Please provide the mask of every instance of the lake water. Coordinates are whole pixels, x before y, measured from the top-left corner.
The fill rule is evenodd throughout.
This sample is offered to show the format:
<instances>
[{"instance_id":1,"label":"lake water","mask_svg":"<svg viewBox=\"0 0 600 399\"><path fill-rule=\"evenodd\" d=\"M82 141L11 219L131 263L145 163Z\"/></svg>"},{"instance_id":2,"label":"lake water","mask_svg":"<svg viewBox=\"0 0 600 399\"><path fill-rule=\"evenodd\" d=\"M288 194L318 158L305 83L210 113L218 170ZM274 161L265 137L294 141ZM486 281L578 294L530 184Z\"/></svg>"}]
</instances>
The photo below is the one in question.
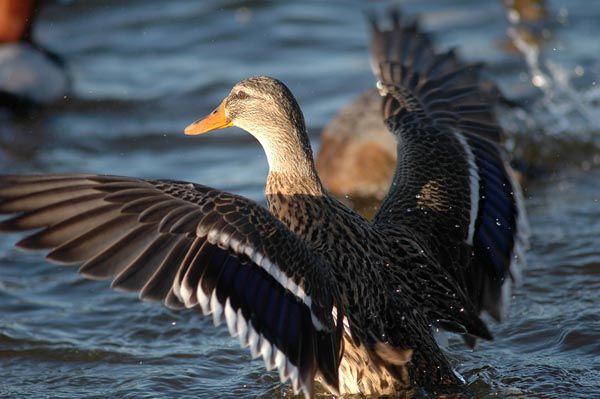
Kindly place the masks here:
<instances>
[{"instance_id":1,"label":"lake water","mask_svg":"<svg viewBox=\"0 0 600 399\"><path fill-rule=\"evenodd\" d=\"M339 108L373 83L367 59L367 32L363 11L382 2L346 1L236 1L82 0L46 5L35 30L38 41L64 57L72 80L72 91L63 101L26 117L0 116L0 169L3 173L77 171L189 180L239 193L261 200L268 165L259 144L237 129L194 138L182 136L184 126L213 109L236 81L255 73L276 76L288 84L303 108L315 147L321 129ZM522 285L515 290L510 316L504 323L490 325L496 341L481 343L475 352L466 350L459 339L451 337L447 345L448 356L468 381L465 397L598 397L600 393L600 122L600 2L585 0L549 0L549 20L541 29L547 42L540 57L529 50L529 60L506 50L507 21L500 0L450 0L443 2L403 1L405 11L423 14L424 27L433 32L440 47L458 46L465 59L485 61L507 96L519 99L528 111L506 110L502 117L513 139L509 143L535 174L525 185L526 204L533 232ZM19 237L1 236L0 247L0 397L104 398L209 397L278 397L291 395L274 373L269 373L220 328L193 311L174 312L156 305L139 303L134 295L110 292L107 282L82 281L72 269L50 265L39 254L19 252L12 247Z\"/></svg>"}]
</instances>

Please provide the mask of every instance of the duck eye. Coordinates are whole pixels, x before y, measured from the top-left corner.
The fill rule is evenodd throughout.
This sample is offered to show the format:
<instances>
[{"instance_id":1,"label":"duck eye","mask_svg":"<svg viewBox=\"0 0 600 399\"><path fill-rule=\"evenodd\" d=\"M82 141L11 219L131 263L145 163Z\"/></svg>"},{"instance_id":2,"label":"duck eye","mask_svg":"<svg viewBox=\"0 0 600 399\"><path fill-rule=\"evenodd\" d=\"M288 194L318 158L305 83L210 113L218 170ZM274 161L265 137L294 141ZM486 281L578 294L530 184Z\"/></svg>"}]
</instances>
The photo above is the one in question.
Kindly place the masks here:
<instances>
[{"instance_id":1,"label":"duck eye","mask_svg":"<svg viewBox=\"0 0 600 399\"><path fill-rule=\"evenodd\" d=\"M243 99L242 100L247 98L248 97L247 93L241 90L236 93L236 97L239 99Z\"/></svg>"}]
</instances>

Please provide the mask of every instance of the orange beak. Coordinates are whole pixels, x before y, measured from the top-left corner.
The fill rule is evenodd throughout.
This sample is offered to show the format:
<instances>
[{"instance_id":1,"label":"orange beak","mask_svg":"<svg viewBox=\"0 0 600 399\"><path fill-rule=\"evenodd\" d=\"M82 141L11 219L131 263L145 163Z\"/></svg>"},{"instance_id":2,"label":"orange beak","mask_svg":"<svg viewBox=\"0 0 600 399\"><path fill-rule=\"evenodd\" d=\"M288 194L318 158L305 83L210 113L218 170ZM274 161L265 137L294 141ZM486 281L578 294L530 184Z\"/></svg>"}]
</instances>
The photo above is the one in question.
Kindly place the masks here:
<instances>
[{"instance_id":1,"label":"orange beak","mask_svg":"<svg viewBox=\"0 0 600 399\"><path fill-rule=\"evenodd\" d=\"M233 126L232 121L227 118L225 114L225 100L210 114L204 118L194 122L185 128L184 133L187 135L198 135L209 132L215 130L222 129Z\"/></svg>"}]
</instances>

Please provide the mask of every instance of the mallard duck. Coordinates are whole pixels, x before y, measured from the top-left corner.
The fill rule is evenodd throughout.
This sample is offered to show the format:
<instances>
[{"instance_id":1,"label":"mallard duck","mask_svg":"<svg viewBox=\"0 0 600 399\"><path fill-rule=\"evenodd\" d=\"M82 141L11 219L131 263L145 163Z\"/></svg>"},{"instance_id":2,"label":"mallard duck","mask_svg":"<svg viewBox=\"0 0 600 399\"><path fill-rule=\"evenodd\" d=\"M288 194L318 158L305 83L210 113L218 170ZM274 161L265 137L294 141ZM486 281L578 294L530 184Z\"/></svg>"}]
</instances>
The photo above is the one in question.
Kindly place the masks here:
<instances>
[{"instance_id":1,"label":"mallard duck","mask_svg":"<svg viewBox=\"0 0 600 399\"><path fill-rule=\"evenodd\" d=\"M316 157L316 166L323 183L332 194L341 199L347 199L349 204L356 208L356 202L364 199L380 203L387 193L391 183L396 163L396 141L383 122L381 115L381 94L374 88L363 93L341 109L337 113L325 127L321 135L321 141Z\"/></svg>"},{"instance_id":2,"label":"mallard duck","mask_svg":"<svg viewBox=\"0 0 600 399\"><path fill-rule=\"evenodd\" d=\"M52 102L60 98L66 93L69 84L64 69L63 61L55 54L36 44L32 37L32 29L36 14L36 0L5 0L0 3L0 106L18 110L25 108L29 105L39 105Z\"/></svg>"},{"instance_id":3,"label":"mallard duck","mask_svg":"<svg viewBox=\"0 0 600 399\"><path fill-rule=\"evenodd\" d=\"M325 127L321 135L321 143L316 158L316 166L322 181L331 193L343 200L367 217L372 217L387 194L392 181L396 163L395 139L385 125L381 115L381 97L374 87L363 93L340 110ZM444 52L445 61L430 75L431 80L461 68L479 69L480 65L467 63L460 59L455 49ZM497 87L492 81L478 77L475 82L480 86L480 94L487 96L485 102L494 105L499 103L514 107L514 102L505 98ZM416 19L406 26L414 36L420 36L421 53L437 54L430 38L427 34L420 31ZM373 73L378 73L378 38L374 36L370 47ZM393 18L400 19L399 14L392 9Z\"/></svg>"},{"instance_id":4,"label":"mallard duck","mask_svg":"<svg viewBox=\"0 0 600 399\"><path fill-rule=\"evenodd\" d=\"M332 393L389 394L414 387L434 388L463 382L436 343L432 330L434 326L464 335L471 344L475 338L493 339L480 314L483 310L500 319L506 305L511 281L516 280L524 214L517 186L498 143L500 132L486 98L480 95L475 71L464 67L439 76L450 57L432 53L420 34L394 17L389 31L373 24L378 84L383 100L383 121L398 140L398 160L393 183L380 211L370 222L330 195L318 178L302 112L290 90L281 81L264 75L239 81L211 114L185 128L185 134L193 136L233 126L243 128L260 142L267 156L269 171L265 191L268 208L238 195L197 184L179 181L77 174L0 177L0 213L17 215L0 223L0 231L37 231L18 242L20 248L50 250L47 259L62 264L76 264L84 278L111 279L113 289L139 292L140 299L162 301L170 308L196 308L228 328L255 357L263 356L267 369L277 367L282 381L290 380L293 390L312 398L316 380Z\"/></svg>"}]
</instances>

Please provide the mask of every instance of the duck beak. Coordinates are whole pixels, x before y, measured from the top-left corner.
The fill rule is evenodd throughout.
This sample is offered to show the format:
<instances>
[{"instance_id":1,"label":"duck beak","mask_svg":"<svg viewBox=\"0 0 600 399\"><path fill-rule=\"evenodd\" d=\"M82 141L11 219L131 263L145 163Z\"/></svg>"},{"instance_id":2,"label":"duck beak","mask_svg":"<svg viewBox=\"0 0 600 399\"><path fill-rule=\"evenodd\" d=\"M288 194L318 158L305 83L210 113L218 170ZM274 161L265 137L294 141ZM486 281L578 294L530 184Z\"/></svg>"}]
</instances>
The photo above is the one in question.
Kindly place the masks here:
<instances>
[{"instance_id":1,"label":"duck beak","mask_svg":"<svg viewBox=\"0 0 600 399\"><path fill-rule=\"evenodd\" d=\"M222 129L233 126L233 122L226 117L225 112L225 99L213 112L204 118L196 121L191 124L185 128L184 133L187 135L198 135L206 133L215 130Z\"/></svg>"}]
</instances>

